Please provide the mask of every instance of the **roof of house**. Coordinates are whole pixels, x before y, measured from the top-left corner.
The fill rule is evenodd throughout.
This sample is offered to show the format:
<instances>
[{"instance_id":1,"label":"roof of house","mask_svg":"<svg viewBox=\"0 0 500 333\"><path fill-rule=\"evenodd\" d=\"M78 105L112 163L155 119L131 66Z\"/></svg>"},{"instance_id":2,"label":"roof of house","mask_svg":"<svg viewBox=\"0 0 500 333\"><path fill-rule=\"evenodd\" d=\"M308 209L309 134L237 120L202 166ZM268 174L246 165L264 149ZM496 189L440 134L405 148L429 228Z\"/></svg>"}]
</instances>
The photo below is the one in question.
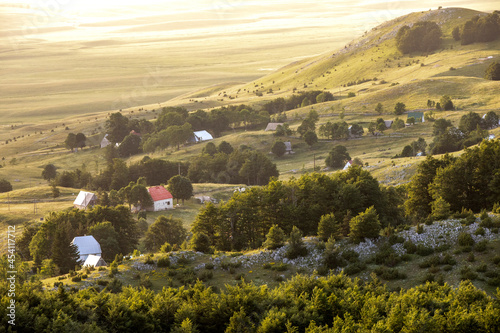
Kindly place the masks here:
<instances>
[{"instance_id":1,"label":"roof of house","mask_svg":"<svg viewBox=\"0 0 500 333\"><path fill-rule=\"evenodd\" d=\"M134 130L132 130L131 129L130 134L135 135L140 137L142 135Z\"/></svg>"},{"instance_id":2,"label":"roof of house","mask_svg":"<svg viewBox=\"0 0 500 333\"><path fill-rule=\"evenodd\" d=\"M90 203L92 200L96 200L97 198L95 194L90 192L80 191L78 195L73 204L76 205L83 206L87 207Z\"/></svg>"},{"instance_id":3,"label":"roof of house","mask_svg":"<svg viewBox=\"0 0 500 333\"><path fill-rule=\"evenodd\" d=\"M202 141L213 140L213 136L208 132L205 130L201 130L203 131L198 131L194 132L194 134L196 141Z\"/></svg>"},{"instance_id":4,"label":"roof of house","mask_svg":"<svg viewBox=\"0 0 500 333\"><path fill-rule=\"evenodd\" d=\"M154 202L159 201L165 200L173 198L172 194L166 189L162 186L156 186L148 188L148 191L152 198Z\"/></svg>"},{"instance_id":5,"label":"roof of house","mask_svg":"<svg viewBox=\"0 0 500 333\"><path fill-rule=\"evenodd\" d=\"M353 165L353 160L349 160L344 167L343 170L345 170L351 166Z\"/></svg>"},{"instance_id":6,"label":"roof of house","mask_svg":"<svg viewBox=\"0 0 500 333\"><path fill-rule=\"evenodd\" d=\"M268 123L267 127L266 127L265 131L275 131L277 128L277 126L281 125L282 127L283 123Z\"/></svg>"},{"instance_id":7,"label":"roof of house","mask_svg":"<svg viewBox=\"0 0 500 333\"><path fill-rule=\"evenodd\" d=\"M93 266L91 267L100 266L107 265L107 264L101 256L91 254L91 255L88 256L83 265L84 266Z\"/></svg>"},{"instance_id":8,"label":"roof of house","mask_svg":"<svg viewBox=\"0 0 500 333\"><path fill-rule=\"evenodd\" d=\"M408 118L412 117L416 119L422 119L424 117L424 113L422 112L409 112L408 114Z\"/></svg>"},{"instance_id":9,"label":"roof of house","mask_svg":"<svg viewBox=\"0 0 500 333\"><path fill-rule=\"evenodd\" d=\"M76 245L78 249L80 256L89 254L102 253L100 245L95 238L91 235L87 236L79 236L74 238L72 242L72 244Z\"/></svg>"}]
</instances>

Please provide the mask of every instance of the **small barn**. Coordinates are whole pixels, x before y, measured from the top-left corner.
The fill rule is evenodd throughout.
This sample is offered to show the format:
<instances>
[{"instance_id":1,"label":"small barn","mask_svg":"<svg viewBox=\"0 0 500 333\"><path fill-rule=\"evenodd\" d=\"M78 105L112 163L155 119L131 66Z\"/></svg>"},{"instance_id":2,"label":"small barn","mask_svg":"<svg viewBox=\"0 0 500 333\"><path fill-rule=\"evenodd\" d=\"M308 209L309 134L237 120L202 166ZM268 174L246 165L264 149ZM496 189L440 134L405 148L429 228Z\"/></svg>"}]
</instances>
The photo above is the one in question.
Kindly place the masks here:
<instances>
[{"instance_id":1,"label":"small barn","mask_svg":"<svg viewBox=\"0 0 500 333\"><path fill-rule=\"evenodd\" d=\"M72 240L72 244L73 244L77 247L80 257L80 262L84 263L90 255L99 256L99 258L102 254L100 245L95 238L91 235L87 236L80 236L76 237Z\"/></svg>"},{"instance_id":2,"label":"small barn","mask_svg":"<svg viewBox=\"0 0 500 333\"><path fill-rule=\"evenodd\" d=\"M88 208L92 208L97 202L97 197L94 193L82 191L80 191L78 195L73 204L75 209L76 208L84 210Z\"/></svg>"},{"instance_id":3,"label":"small barn","mask_svg":"<svg viewBox=\"0 0 500 333\"><path fill-rule=\"evenodd\" d=\"M101 141L100 143L100 147L103 148L107 147L107 146L111 145L111 143L108 139L108 134L105 134L105 135Z\"/></svg>"},{"instance_id":4,"label":"small barn","mask_svg":"<svg viewBox=\"0 0 500 333\"><path fill-rule=\"evenodd\" d=\"M206 141L213 140L213 136L208 132L205 130L201 130L203 131L197 131L193 133L193 136L190 141L191 142L197 143Z\"/></svg>"},{"instance_id":5,"label":"small barn","mask_svg":"<svg viewBox=\"0 0 500 333\"><path fill-rule=\"evenodd\" d=\"M408 119L412 117L414 118L416 123L422 122L421 123L425 122L424 115L424 113L422 112L409 112L407 116L407 120Z\"/></svg>"},{"instance_id":6,"label":"small barn","mask_svg":"<svg viewBox=\"0 0 500 333\"><path fill-rule=\"evenodd\" d=\"M266 127L265 131L276 131L277 127L279 126L283 126L284 123L268 123L267 127Z\"/></svg>"},{"instance_id":7,"label":"small barn","mask_svg":"<svg viewBox=\"0 0 500 333\"><path fill-rule=\"evenodd\" d=\"M166 189L162 186L149 187L148 191L153 201L153 206L148 208L147 210L154 211L160 211L169 209L173 209L173 197L171 193Z\"/></svg>"},{"instance_id":8,"label":"small barn","mask_svg":"<svg viewBox=\"0 0 500 333\"><path fill-rule=\"evenodd\" d=\"M390 129L392 127L393 121L391 120L385 120L384 122L387 129Z\"/></svg>"},{"instance_id":9,"label":"small barn","mask_svg":"<svg viewBox=\"0 0 500 333\"><path fill-rule=\"evenodd\" d=\"M101 256L94 255L90 254L85 261L82 266L83 267L87 266L90 267L96 267L107 266L107 264Z\"/></svg>"}]
</instances>

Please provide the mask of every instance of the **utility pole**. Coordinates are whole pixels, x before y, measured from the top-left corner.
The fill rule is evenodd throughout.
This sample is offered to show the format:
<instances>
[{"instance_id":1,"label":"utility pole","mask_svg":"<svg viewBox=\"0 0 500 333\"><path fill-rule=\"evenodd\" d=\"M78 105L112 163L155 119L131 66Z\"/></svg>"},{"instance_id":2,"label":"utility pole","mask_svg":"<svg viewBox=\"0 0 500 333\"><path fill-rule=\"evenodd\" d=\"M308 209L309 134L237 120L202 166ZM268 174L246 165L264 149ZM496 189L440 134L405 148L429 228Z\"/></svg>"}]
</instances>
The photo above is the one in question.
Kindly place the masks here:
<instances>
[{"instance_id":1,"label":"utility pole","mask_svg":"<svg viewBox=\"0 0 500 333\"><path fill-rule=\"evenodd\" d=\"M180 162L178 162L178 175L181 175L180 164Z\"/></svg>"},{"instance_id":2,"label":"utility pole","mask_svg":"<svg viewBox=\"0 0 500 333\"><path fill-rule=\"evenodd\" d=\"M313 172L317 171L316 170L315 165L315 155L316 155L314 152L313 157Z\"/></svg>"},{"instance_id":3,"label":"utility pole","mask_svg":"<svg viewBox=\"0 0 500 333\"><path fill-rule=\"evenodd\" d=\"M8 196L7 201L8 207L8 211L10 211L10 196L8 191L7 194L7 198Z\"/></svg>"}]
</instances>

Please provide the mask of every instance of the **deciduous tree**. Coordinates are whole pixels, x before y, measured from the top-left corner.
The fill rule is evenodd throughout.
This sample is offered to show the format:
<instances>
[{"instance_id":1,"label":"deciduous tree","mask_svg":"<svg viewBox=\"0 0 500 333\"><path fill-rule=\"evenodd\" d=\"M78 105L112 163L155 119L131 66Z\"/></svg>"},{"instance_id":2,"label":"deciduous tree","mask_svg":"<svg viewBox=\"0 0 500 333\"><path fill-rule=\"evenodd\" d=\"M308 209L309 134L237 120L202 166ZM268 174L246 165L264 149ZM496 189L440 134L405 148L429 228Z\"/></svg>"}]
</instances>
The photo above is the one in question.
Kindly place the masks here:
<instances>
[{"instance_id":1,"label":"deciduous tree","mask_svg":"<svg viewBox=\"0 0 500 333\"><path fill-rule=\"evenodd\" d=\"M404 103L400 102L396 103L396 104L393 112L397 115L400 115L404 113L406 110L406 105Z\"/></svg>"},{"instance_id":2,"label":"deciduous tree","mask_svg":"<svg viewBox=\"0 0 500 333\"><path fill-rule=\"evenodd\" d=\"M284 142L280 140L277 140L273 145L271 149L272 153L278 157L279 157L283 156L286 152L286 146Z\"/></svg>"},{"instance_id":3,"label":"deciduous tree","mask_svg":"<svg viewBox=\"0 0 500 333\"><path fill-rule=\"evenodd\" d=\"M42 172L42 177L46 180L50 182L51 180L56 178L56 167L52 164L46 164Z\"/></svg>"},{"instance_id":4,"label":"deciduous tree","mask_svg":"<svg viewBox=\"0 0 500 333\"><path fill-rule=\"evenodd\" d=\"M347 161L349 161L351 158L348 152L347 153L347 148L341 145L336 145L330 152L328 156L325 161L325 162L328 167L337 168L343 167Z\"/></svg>"},{"instance_id":5,"label":"deciduous tree","mask_svg":"<svg viewBox=\"0 0 500 333\"><path fill-rule=\"evenodd\" d=\"M186 229L183 226L182 220L164 216L159 216L155 221L149 228L145 236L145 244L146 248L152 251L158 251L162 245L166 242L172 245L181 245L185 241L187 233Z\"/></svg>"},{"instance_id":6,"label":"deciduous tree","mask_svg":"<svg viewBox=\"0 0 500 333\"><path fill-rule=\"evenodd\" d=\"M190 199L193 195L193 187L189 178L178 175L172 177L168 182L168 189L177 200L181 199L184 205L184 200Z\"/></svg>"}]
</instances>

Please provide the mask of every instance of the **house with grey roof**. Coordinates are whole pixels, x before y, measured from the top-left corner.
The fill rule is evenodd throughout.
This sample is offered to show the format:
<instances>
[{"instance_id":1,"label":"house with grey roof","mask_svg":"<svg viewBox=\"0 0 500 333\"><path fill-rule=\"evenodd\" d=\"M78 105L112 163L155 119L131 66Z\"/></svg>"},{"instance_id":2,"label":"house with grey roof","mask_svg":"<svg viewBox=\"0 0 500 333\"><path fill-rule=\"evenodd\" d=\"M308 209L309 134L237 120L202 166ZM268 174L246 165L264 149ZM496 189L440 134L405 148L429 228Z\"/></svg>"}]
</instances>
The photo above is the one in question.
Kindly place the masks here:
<instances>
[{"instance_id":1,"label":"house with grey roof","mask_svg":"<svg viewBox=\"0 0 500 333\"><path fill-rule=\"evenodd\" d=\"M102 251L100 245L92 235L78 236L72 240L72 244L76 246L80 257L80 263L84 263L90 255L99 256L99 258L102 254Z\"/></svg>"},{"instance_id":2,"label":"house with grey roof","mask_svg":"<svg viewBox=\"0 0 500 333\"><path fill-rule=\"evenodd\" d=\"M97 197L94 193L82 191L80 191L77 197L73 203L74 208L82 209L84 210L88 208L92 208L93 206L97 204Z\"/></svg>"}]
</instances>

